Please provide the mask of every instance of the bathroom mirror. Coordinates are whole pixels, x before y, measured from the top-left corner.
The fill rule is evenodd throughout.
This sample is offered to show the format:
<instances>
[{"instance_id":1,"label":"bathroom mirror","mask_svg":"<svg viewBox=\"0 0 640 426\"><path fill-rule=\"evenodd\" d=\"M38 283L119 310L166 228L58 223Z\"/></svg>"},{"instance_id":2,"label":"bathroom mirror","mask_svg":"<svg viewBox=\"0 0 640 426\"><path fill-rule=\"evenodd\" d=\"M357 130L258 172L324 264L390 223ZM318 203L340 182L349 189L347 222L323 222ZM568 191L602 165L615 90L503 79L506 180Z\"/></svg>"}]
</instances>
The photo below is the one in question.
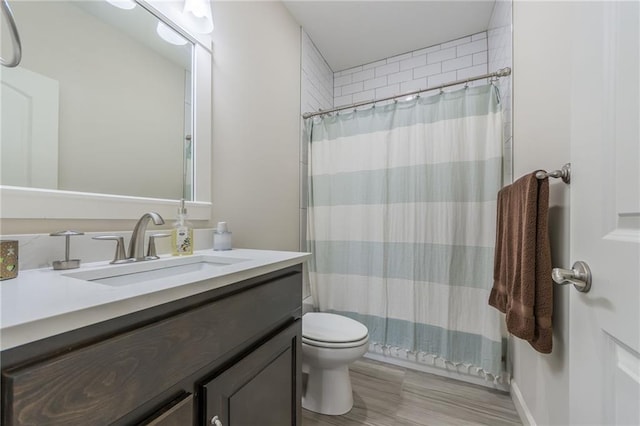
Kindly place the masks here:
<instances>
[{"instance_id":1,"label":"bathroom mirror","mask_svg":"<svg viewBox=\"0 0 640 426\"><path fill-rule=\"evenodd\" d=\"M139 214L138 205L161 210L170 205L169 217L174 216L176 201L183 197L196 207L194 218L209 218L201 207L208 207L209 197L210 108L211 48L169 19L169 1L163 11L146 2L66 1L11 2L23 45L23 60L18 68L2 68L2 103L1 150L2 218L54 217L59 218L132 218ZM83 209L75 213L60 204L96 205L94 217ZM32 203L41 206L33 211L29 207ZM2 36L3 52L7 48ZM205 167L196 167L198 161Z\"/></svg>"}]
</instances>

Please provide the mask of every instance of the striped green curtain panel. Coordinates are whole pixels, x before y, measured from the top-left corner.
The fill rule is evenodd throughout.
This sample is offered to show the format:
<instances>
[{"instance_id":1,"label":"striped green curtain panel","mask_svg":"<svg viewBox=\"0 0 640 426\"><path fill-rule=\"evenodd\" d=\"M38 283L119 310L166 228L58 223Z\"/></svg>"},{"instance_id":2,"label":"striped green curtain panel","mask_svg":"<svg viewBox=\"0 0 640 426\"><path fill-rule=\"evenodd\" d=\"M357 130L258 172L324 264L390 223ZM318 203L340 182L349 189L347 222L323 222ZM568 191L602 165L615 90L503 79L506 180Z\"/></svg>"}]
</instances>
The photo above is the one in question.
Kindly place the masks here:
<instances>
[{"instance_id":1,"label":"striped green curtain panel","mask_svg":"<svg viewBox=\"0 0 640 426\"><path fill-rule=\"evenodd\" d=\"M306 120L306 132L310 141L309 160L308 248L313 254L309 267L311 290L320 310L338 313L362 321L370 330L371 350L381 350L418 361L500 381L505 379L503 357L506 351L506 340L498 312L487 305L492 279L497 194L502 182L502 114L497 90L492 84L348 113Z\"/></svg>"}]
</instances>

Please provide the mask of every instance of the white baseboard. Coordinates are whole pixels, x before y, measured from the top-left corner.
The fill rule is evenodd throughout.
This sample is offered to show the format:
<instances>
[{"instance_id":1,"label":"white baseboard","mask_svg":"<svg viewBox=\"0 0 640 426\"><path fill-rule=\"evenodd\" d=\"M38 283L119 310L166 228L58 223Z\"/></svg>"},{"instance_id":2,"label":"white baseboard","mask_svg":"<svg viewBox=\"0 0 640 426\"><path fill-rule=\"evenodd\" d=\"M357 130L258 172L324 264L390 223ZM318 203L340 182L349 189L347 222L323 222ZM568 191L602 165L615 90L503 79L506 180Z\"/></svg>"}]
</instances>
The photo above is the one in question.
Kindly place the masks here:
<instances>
[{"instance_id":1,"label":"white baseboard","mask_svg":"<svg viewBox=\"0 0 640 426\"><path fill-rule=\"evenodd\" d=\"M534 418L525 401L515 380L512 379L510 386L511 387L510 391L511 397L514 403L517 412L524 426L537 426Z\"/></svg>"}]
</instances>

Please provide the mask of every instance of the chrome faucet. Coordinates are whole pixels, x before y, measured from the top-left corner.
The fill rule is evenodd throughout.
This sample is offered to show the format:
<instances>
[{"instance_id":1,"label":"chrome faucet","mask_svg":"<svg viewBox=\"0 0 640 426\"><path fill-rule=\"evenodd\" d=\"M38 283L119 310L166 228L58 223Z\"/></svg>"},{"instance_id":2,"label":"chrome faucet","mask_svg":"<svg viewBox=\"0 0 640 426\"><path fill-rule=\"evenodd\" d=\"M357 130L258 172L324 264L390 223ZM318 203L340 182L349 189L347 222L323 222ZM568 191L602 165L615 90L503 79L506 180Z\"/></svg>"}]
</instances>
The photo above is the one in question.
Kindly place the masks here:
<instances>
[{"instance_id":1,"label":"chrome faucet","mask_svg":"<svg viewBox=\"0 0 640 426\"><path fill-rule=\"evenodd\" d=\"M129 254L128 258L134 260L145 260L144 245L145 235L146 229L150 220L153 220L155 225L162 225L165 223L162 217L157 212L148 212L143 214L136 224L133 231L129 246Z\"/></svg>"}]
</instances>

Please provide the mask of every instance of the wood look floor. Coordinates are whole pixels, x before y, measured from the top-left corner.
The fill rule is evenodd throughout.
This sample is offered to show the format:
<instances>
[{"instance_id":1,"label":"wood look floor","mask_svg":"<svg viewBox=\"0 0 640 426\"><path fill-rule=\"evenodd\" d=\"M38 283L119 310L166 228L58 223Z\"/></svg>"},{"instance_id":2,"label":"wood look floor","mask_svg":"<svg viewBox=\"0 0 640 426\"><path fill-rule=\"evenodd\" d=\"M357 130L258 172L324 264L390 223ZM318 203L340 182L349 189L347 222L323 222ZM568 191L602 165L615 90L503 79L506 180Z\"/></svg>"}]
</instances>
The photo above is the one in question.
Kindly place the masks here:
<instances>
[{"instance_id":1,"label":"wood look floor","mask_svg":"<svg viewBox=\"0 0 640 426\"><path fill-rule=\"evenodd\" d=\"M365 359L361 359L350 366L350 372L354 394L354 407L350 412L342 416L325 416L304 409L302 426L353 426L357 425L376 426L477 425L522 425L510 396L505 393L443 377Z\"/></svg>"}]
</instances>

